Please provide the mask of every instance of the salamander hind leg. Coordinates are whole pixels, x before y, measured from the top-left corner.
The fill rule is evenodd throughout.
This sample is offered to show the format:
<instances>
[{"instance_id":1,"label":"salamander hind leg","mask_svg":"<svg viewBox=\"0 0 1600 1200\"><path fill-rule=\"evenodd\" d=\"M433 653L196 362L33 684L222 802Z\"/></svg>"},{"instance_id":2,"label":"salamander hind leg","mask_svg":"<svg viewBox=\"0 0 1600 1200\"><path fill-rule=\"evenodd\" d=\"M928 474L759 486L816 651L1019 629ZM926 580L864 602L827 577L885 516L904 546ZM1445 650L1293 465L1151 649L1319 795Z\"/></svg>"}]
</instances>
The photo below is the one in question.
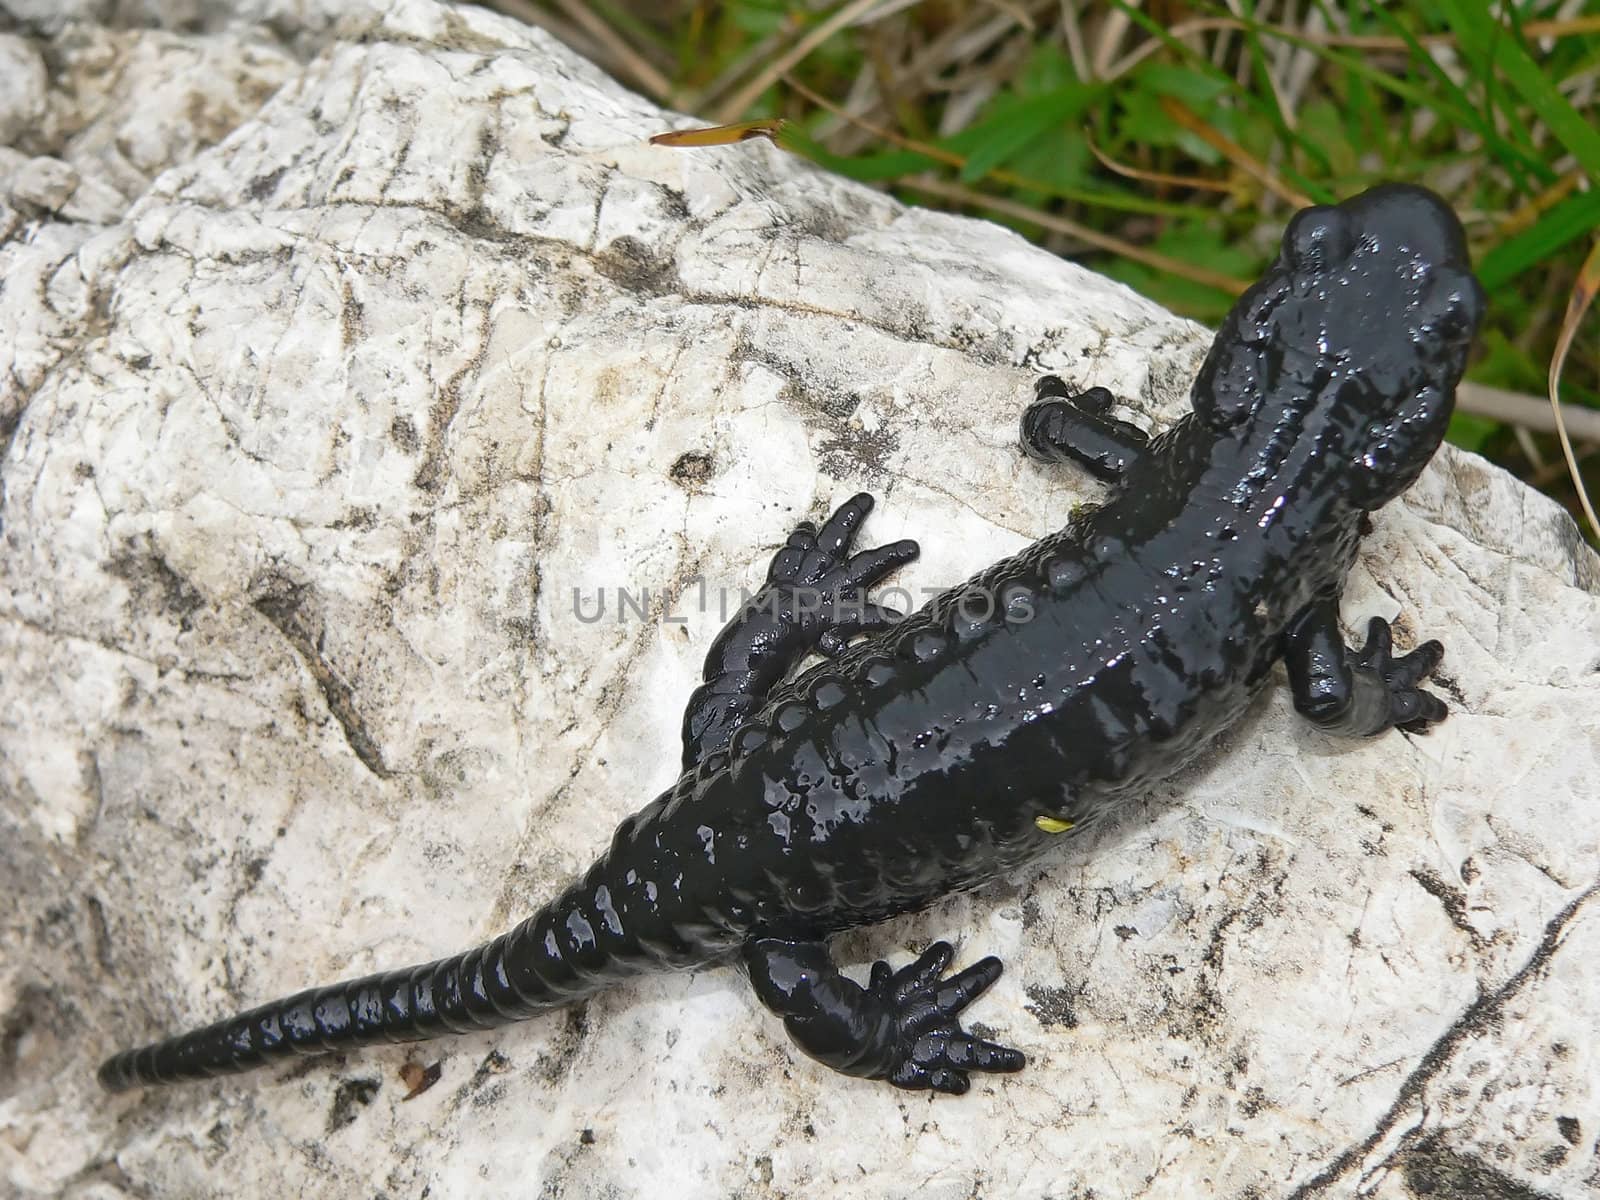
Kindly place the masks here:
<instances>
[{"instance_id":1,"label":"salamander hind leg","mask_svg":"<svg viewBox=\"0 0 1600 1200\"><path fill-rule=\"evenodd\" d=\"M1425 733L1434 724L1444 720L1448 714L1448 707L1436 695L1417 686L1442 662L1444 652L1442 643L1436 639L1425 642L1400 657L1393 657L1390 625L1382 619L1374 617L1369 624L1366 643L1355 657L1358 669L1370 672L1381 680L1390 698L1389 721L1393 726L1412 733Z\"/></svg>"},{"instance_id":2,"label":"salamander hind leg","mask_svg":"<svg viewBox=\"0 0 1600 1200\"><path fill-rule=\"evenodd\" d=\"M903 615L865 600L867 590L919 553L916 542L905 540L851 554L853 539L873 505L872 497L862 492L841 505L819 530L807 521L797 527L771 561L765 584L717 636L705 661L702 685L692 694L683 720L683 764L689 770L708 753L724 746L740 723L764 703L768 695L806 654L815 651L832 657L842 651L853 636L886 628Z\"/></svg>"},{"instance_id":3,"label":"salamander hind leg","mask_svg":"<svg viewBox=\"0 0 1600 1200\"><path fill-rule=\"evenodd\" d=\"M1049 462L1074 461L1103 482L1116 482L1147 452L1148 436L1136 426L1108 415L1114 398L1106 388L1097 387L1081 393L1072 393L1058 376L1046 375L1035 384L1036 400L1022 414L1021 439L1024 450L1032 457Z\"/></svg>"},{"instance_id":4,"label":"salamander hind leg","mask_svg":"<svg viewBox=\"0 0 1600 1200\"><path fill-rule=\"evenodd\" d=\"M1003 969L998 959L988 957L949 977L944 976L954 954L948 943L936 943L899 972L879 961L864 988L840 973L820 941L756 938L744 944L743 959L758 997L778 1016L801 1051L843 1074L884 1080L900 1088L961 1094L969 1090L971 1072L1011 1073L1025 1066L1023 1053L971 1034L962 1028L957 1015L997 980Z\"/></svg>"},{"instance_id":5,"label":"salamander hind leg","mask_svg":"<svg viewBox=\"0 0 1600 1200\"><path fill-rule=\"evenodd\" d=\"M1284 656L1297 711L1330 733L1370 736L1394 728L1421 734L1449 714L1443 701L1419 685L1442 661L1444 647L1437 641L1429 641L1398 657L1393 656L1389 623L1377 617L1369 623L1367 640L1359 652L1346 647L1338 628L1336 605L1328 600L1308 606L1282 635Z\"/></svg>"}]
</instances>

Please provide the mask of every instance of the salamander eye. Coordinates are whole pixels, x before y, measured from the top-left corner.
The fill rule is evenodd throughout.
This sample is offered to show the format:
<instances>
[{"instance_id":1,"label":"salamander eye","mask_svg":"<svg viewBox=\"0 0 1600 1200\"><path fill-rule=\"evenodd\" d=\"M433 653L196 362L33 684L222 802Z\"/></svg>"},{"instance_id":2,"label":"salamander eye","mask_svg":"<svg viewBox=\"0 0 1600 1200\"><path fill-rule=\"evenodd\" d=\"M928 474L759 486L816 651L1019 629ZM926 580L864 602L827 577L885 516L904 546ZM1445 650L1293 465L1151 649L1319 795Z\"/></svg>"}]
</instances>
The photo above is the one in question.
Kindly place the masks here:
<instances>
[{"instance_id":1,"label":"salamander eye","mask_svg":"<svg viewBox=\"0 0 1600 1200\"><path fill-rule=\"evenodd\" d=\"M1482 289L1471 275L1447 269L1439 272L1425 294L1417 303L1409 322L1423 335L1424 342L1440 350L1459 347L1471 341L1481 319L1485 305Z\"/></svg>"},{"instance_id":2,"label":"salamander eye","mask_svg":"<svg viewBox=\"0 0 1600 1200\"><path fill-rule=\"evenodd\" d=\"M1346 259L1354 248L1354 240L1348 217L1340 209L1329 206L1315 206L1301 211L1291 221L1284 234L1283 253L1286 260L1293 267L1303 271L1317 273L1328 271Z\"/></svg>"},{"instance_id":3,"label":"salamander eye","mask_svg":"<svg viewBox=\"0 0 1600 1200\"><path fill-rule=\"evenodd\" d=\"M1438 326L1441 335L1455 341L1470 341L1481 321L1485 307L1485 296L1476 279L1469 274L1453 274L1445 293L1443 314Z\"/></svg>"}]
</instances>

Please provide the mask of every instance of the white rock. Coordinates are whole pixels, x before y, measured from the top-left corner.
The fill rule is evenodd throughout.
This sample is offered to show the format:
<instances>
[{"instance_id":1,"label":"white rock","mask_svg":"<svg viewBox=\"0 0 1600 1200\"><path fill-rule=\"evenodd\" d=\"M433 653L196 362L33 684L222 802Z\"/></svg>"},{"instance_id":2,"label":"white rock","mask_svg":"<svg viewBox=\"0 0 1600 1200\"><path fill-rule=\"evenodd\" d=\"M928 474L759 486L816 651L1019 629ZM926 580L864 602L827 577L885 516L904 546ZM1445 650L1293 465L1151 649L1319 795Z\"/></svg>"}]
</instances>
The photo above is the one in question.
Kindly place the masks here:
<instances>
[{"instance_id":1,"label":"white rock","mask_svg":"<svg viewBox=\"0 0 1600 1200\"><path fill-rule=\"evenodd\" d=\"M11 34L0 34L0 144L11 144L33 133L33 126L43 114L46 83L45 67L37 48L25 39Z\"/></svg>"},{"instance_id":2,"label":"white rock","mask_svg":"<svg viewBox=\"0 0 1600 1200\"><path fill-rule=\"evenodd\" d=\"M10 1192L85 1196L231 1193L474 1196L1405 1196L1415 1193L1580 1197L1597 1186L1600 887L1600 568L1558 508L1472 456L1449 450L1377 524L1348 597L1348 616L1400 613L1403 636L1444 638L1454 714L1433 736L1336 743L1301 724L1278 689L1196 769L1042 871L841 942L851 962L943 935L1009 966L973 1016L1030 1055L1028 1070L944 1102L838 1077L799 1056L731 969L643 980L572 1011L485 1035L358 1054L194 1087L106 1097L92 1079L105 1053L301 987L460 949L506 928L600 850L614 824L674 777L678 715L718 621L715 588L752 585L790 526L862 486L881 496L867 536L924 542L906 588L946 585L1057 523L1093 486L1017 454L1016 417L1041 369L1126 396L1139 420L1170 421L1207 342L1204 331L991 225L908 209L757 144L687 153L643 140L676 123L536 32L480 12L411 0L359 9L306 2L242 9L269 24L186 33L70 27L46 47L69 65L111 55L121 73L52 154L128 202L87 222L0 209L0 433L8 433L0 514L0 863L13 901L0 912L0 1166ZM407 1058L444 1065L439 1084L407 1104L396 1073ZM616 621L616 588L649 589L652 620ZM585 623L572 600L604 588L607 619Z\"/></svg>"},{"instance_id":3,"label":"white rock","mask_svg":"<svg viewBox=\"0 0 1600 1200\"><path fill-rule=\"evenodd\" d=\"M17 206L32 205L51 211L60 210L77 189L80 178L70 165L54 158L43 156L20 163L10 177L8 189L10 202Z\"/></svg>"}]
</instances>

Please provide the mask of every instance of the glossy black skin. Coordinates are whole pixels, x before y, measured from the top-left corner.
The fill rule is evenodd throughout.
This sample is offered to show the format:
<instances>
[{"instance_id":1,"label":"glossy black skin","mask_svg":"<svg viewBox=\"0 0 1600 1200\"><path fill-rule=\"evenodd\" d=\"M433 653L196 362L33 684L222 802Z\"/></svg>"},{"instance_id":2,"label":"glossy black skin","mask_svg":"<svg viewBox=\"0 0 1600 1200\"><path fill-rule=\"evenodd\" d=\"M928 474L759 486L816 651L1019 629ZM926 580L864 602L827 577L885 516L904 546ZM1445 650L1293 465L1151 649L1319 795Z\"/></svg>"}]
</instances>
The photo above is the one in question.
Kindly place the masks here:
<instances>
[{"instance_id":1,"label":"glossy black skin","mask_svg":"<svg viewBox=\"0 0 1600 1200\"><path fill-rule=\"evenodd\" d=\"M1363 651L1348 650L1337 630L1336 605L1368 514L1407 488L1439 446L1483 301L1454 215L1429 192L1391 185L1293 218L1278 260L1225 319L1193 390L1194 411L1155 440L1107 415L1108 393L1074 394L1050 376L1022 420L1024 449L1039 459L1077 462L1113 486L1104 504L902 620L862 600L866 589L916 553L911 542L850 555L850 542L872 502L856 496L819 531L803 525L774 559L764 591L718 638L684 720L685 773L664 795L621 823L607 852L562 896L506 935L459 957L310 991L106 1062L99 1077L109 1089L202 1078L301 1053L489 1027L559 1005L637 972L736 958L802 1050L838 1070L914 1088L964 1092L971 1071L1016 1071L1023 1056L963 1031L957 1014L1001 973L992 957L946 978L952 952L940 942L898 973L878 962L865 988L839 973L824 944L829 934L912 911L1006 873L1051 849L1065 824L1078 831L1190 761L1243 712L1283 658L1298 711L1330 732L1368 736L1396 726L1420 732L1445 715L1444 704L1418 686L1443 653L1436 641L1393 659L1386 624L1375 620ZM830 660L784 683L803 655L816 649Z\"/></svg>"}]
</instances>

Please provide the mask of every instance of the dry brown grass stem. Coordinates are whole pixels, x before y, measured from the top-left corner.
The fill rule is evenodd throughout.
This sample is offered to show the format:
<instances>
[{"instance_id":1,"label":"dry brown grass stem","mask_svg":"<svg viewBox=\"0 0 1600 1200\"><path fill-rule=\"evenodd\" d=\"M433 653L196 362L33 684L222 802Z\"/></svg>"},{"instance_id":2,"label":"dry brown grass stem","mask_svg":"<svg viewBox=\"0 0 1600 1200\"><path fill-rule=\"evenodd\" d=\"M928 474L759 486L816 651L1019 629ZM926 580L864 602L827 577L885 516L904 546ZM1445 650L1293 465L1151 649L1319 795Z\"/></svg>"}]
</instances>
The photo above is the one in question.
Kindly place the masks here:
<instances>
[{"instance_id":1,"label":"dry brown grass stem","mask_svg":"<svg viewBox=\"0 0 1600 1200\"><path fill-rule=\"evenodd\" d=\"M736 120L761 97L764 92L819 46L841 30L865 21L873 9L890 7L881 0L851 0L826 19L807 31L766 64L760 72L718 107L712 118L719 123L730 123Z\"/></svg>"},{"instance_id":2,"label":"dry brown grass stem","mask_svg":"<svg viewBox=\"0 0 1600 1200\"><path fill-rule=\"evenodd\" d=\"M556 4L568 18L592 37L613 57L621 73L639 85L653 98L664 103L669 99L673 88L670 80L627 42L618 31L594 12L592 6L582 0L555 0Z\"/></svg>"},{"instance_id":3,"label":"dry brown grass stem","mask_svg":"<svg viewBox=\"0 0 1600 1200\"><path fill-rule=\"evenodd\" d=\"M1406 53L1409 49L1405 40L1397 36L1377 35L1359 35L1291 29L1278 25L1259 24L1253 27L1266 34L1306 44L1339 48ZM1528 38L1560 38L1600 32L1600 15L1557 20L1526 22L1521 28ZM1169 37L1179 40L1201 33L1223 31L1248 31L1253 25L1235 18L1196 18L1172 25ZM1162 49L1164 42L1150 37L1101 72L1099 78L1108 80L1117 78ZM1453 46L1457 40L1450 34L1423 34L1416 39L1424 46Z\"/></svg>"},{"instance_id":4,"label":"dry brown grass stem","mask_svg":"<svg viewBox=\"0 0 1600 1200\"><path fill-rule=\"evenodd\" d=\"M900 185L962 204L1003 214L1076 239L1084 243L1144 264L1154 269L1187 278L1233 295L1242 293L1246 285L1238 279L1178 260L1097 230L1056 214L1046 213L1024 204L984 193L960 184L925 176L899 179Z\"/></svg>"}]
</instances>

